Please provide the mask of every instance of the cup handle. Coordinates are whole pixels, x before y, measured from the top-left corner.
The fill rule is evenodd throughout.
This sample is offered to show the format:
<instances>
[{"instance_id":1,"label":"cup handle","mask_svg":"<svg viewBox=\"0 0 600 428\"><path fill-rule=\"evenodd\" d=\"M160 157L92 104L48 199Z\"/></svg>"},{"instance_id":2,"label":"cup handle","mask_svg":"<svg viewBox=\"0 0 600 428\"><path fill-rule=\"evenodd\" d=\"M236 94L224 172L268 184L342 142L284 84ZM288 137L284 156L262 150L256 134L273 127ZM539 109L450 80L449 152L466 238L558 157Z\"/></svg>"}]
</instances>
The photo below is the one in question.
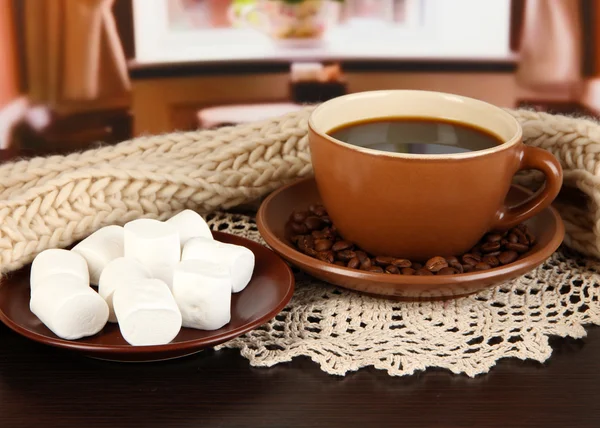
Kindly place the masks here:
<instances>
[{"instance_id":1,"label":"cup handle","mask_svg":"<svg viewBox=\"0 0 600 428\"><path fill-rule=\"evenodd\" d=\"M549 152L545 150L528 146L524 146L523 154L519 168L521 170L535 169L544 173L546 180L544 185L531 197L515 206L509 207L505 205L498 214L495 224L493 225L493 229L498 230L505 230L513 227L534 216L549 206L556 197L561 189L563 178L563 174L561 166L558 160Z\"/></svg>"}]
</instances>

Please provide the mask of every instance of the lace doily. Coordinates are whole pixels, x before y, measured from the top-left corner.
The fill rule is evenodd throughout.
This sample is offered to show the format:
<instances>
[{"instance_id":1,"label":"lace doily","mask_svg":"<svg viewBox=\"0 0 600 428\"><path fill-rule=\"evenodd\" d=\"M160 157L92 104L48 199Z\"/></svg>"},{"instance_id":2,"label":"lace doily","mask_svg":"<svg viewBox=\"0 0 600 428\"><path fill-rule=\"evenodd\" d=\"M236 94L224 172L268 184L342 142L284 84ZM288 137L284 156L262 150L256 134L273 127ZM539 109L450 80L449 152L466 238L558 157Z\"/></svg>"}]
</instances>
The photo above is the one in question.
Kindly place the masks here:
<instances>
[{"instance_id":1,"label":"lace doily","mask_svg":"<svg viewBox=\"0 0 600 428\"><path fill-rule=\"evenodd\" d=\"M392 376L407 375L433 366L472 376L488 372L501 358L512 357L543 362L551 356L550 336L581 338L586 335L584 325L600 324L600 262L581 259L566 250L558 251L540 267L521 277L470 296L442 302L400 302L366 296L327 284L296 270L296 291L289 305L272 320L261 327L217 347L237 348L252 366L270 366L289 361L298 356L308 356L329 374L341 375L369 366L387 371ZM207 217L212 229L243 236L264 244L252 216L218 212Z\"/></svg>"}]
</instances>

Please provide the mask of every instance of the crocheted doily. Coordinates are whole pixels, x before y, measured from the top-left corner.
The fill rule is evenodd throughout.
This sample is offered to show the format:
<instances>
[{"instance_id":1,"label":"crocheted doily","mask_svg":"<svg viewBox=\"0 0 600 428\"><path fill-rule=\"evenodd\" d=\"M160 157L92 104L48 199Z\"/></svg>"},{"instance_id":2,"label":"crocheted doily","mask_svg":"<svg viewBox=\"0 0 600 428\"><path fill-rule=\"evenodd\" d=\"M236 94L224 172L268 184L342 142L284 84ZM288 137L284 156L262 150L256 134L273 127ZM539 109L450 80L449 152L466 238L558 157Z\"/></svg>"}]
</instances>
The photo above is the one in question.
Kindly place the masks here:
<instances>
[{"instance_id":1,"label":"crocheted doily","mask_svg":"<svg viewBox=\"0 0 600 428\"><path fill-rule=\"evenodd\" d=\"M217 347L237 348L253 366L270 366L289 361L298 356L308 356L329 374L342 375L369 365L395 376L407 375L432 366L471 376L486 373L502 358L513 357L544 362L551 354L550 335L578 338L586 336L584 325L600 324L600 276L600 262L578 258L570 250L561 249L538 268L521 277L470 296L448 301L426 302L401 302L366 296L329 285L296 270L296 291L290 304L271 321L253 331ZM207 216L212 229L243 236L264 244L252 216L217 212Z\"/></svg>"}]
</instances>

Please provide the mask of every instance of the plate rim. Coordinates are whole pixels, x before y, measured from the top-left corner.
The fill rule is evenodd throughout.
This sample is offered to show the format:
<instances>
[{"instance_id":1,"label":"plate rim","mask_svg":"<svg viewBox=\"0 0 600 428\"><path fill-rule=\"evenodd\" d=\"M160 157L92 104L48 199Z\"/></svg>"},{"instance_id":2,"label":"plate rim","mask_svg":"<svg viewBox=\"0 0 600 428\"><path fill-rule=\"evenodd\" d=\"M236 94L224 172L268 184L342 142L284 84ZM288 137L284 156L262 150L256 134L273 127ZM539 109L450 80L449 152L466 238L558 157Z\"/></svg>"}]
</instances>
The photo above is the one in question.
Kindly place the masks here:
<instances>
[{"instance_id":1,"label":"plate rim","mask_svg":"<svg viewBox=\"0 0 600 428\"><path fill-rule=\"evenodd\" d=\"M308 266L315 270L332 274L342 277L383 285L398 286L406 285L423 286L441 285L482 281L504 276L523 269L533 268L547 260L562 244L565 234L565 226L557 210L551 205L532 218L537 217L548 209L556 225L556 230L548 244L536 251L510 264L478 272L473 272L451 275L447 275L442 278L438 276L388 275L358 270L327 263L302 253L293 247L280 240L267 225L266 216L266 211L269 205L276 197L294 187L302 185L310 181L316 182L313 175L295 180L271 192L262 202L257 212L256 219L257 226L261 235L269 247L283 258L296 265ZM511 188L515 188L530 195L534 193L528 189L512 183ZM355 290L353 288L336 285L340 287Z\"/></svg>"},{"instance_id":2,"label":"plate rim","mask_svg":"<svg viewBox=\"0 0 600 428\"><path fill-rule=\"evenodd\" d=\"M218 345L255 329L275 317L292 299L295 289L295 277L289 265L284 261L282 257L270 248L259 243L238 235L217 231L212 231L216 239L220 241L219 237L229 236L250 243L272 253L281 263L288 278L288 287L282 299L266 314L256 320L243 325L233 330L214 335L209 338L187 340L180 342L171 342L161 345L153 345L135 346L128 344L119 344L113 345L86 343L86 337L72 341L60 338L51 332L52 336L41 334L20 325L7 316L0 306L0 320L13 331L29 339L42 344L60 348L96 354L110 355L115 354L149 354L163 352L175 353L191 350L200 350ZM0 282L0 287L6 287L8 282L6 279Z\"/></svg>"}]
</instances>

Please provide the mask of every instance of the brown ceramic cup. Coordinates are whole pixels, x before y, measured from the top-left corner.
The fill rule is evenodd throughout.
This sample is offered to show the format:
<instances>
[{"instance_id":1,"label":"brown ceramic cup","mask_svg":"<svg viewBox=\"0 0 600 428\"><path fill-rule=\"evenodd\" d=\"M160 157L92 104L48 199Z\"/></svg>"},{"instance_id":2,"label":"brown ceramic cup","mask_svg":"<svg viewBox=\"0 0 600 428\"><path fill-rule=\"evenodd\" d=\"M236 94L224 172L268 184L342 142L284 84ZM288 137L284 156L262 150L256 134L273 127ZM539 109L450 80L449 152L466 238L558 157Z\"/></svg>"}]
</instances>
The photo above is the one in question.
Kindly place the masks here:
<instances>
[{"instance_id":1,"label":"brown ceramic cup","mask_svg":"<svg viewBox=\"0 0 600 428\"><path fill-rule=\"evenodd\" d=\"M462 254L472 248L486 232L510 228L532 217L551 204L562 186L562 170L558 161L548 151L523 145L521 126L515 118L503 109L481 101L457 95L426 91L390 90L356 93L335 98L318 106L309 117L309 144L316 183L324 205L341 235L371 253L420 260L439 255L445 256ZM409 154L385 152L348 144L331 137L328 132L343 125L359 121L387 117L414 117L449 120L485 129L504 143L487 149L457 154ZM546 185L528 200L516 206L508 206L504 203L516 171L529 169L541 170L546 176Z\"/></svg>"}]
</instances>

